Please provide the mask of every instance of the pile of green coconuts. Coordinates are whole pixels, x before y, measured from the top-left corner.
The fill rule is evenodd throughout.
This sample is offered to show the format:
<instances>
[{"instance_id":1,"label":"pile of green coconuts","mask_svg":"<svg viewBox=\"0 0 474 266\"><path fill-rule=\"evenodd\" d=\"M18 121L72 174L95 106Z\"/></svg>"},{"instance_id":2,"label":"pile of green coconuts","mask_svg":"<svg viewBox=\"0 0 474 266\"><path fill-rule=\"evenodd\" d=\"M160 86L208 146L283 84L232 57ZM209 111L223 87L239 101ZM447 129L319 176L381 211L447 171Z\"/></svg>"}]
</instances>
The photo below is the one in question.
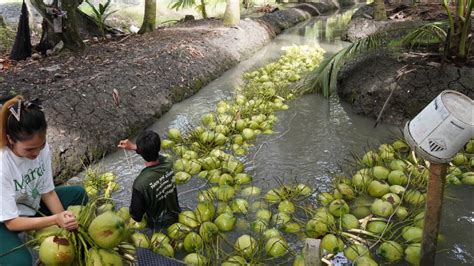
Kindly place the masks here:
<instances>
[{"instance_id":1,"label":"pile of green coconuts","mask_svg":"<svg viewBox=\"0 0 474 266\"><path fill-rule=\"evenodd\" d=\"M79 210L78 217L81 225L77 233L66 233L60 230L52 234L35 233L35 241L43 240L39 247L41 261L46 265L59 263L48 259L62 257L40 252L46 239L51 243L42 249L54 250L65 242L82 247L72 251L72 260L59 262L65 265L116 265L135 263L135 251L137 247L149 249L158 254L179 260L189 265L268 265L273 264L304 265L304 256L301 252L301 243L307 238L321 238L321 253L326 261L339 252L356 265L368 265L389 264L404 260L416 266L419 262L423 214L429 166L427 162L416 156L402 140L396 140L390 144L383 144L359 157L353 172L334 177L333 191L317 194L311 184L281 182L267 192L252 184L253 177L247 173L241 158L248 153L257 137L273 133L272 128L277 119L275 112L288 109L287 101L298 96L298 91L291 85L322 62L324 51L320 48L305 46L286 47L280 59L254 71L243 74L244 86L237 88L233 98L220 100L213 111L202 116L199 124L182 129L169 128L161 147L174 162L175 181L178 186L195 178L202 179L206 185L198 193L195 208L181 211L178 222L160 231L148 235L139 230L146 226L146 220L139 223L131 219L126 206L114 211L113 201L109 197L116 187L111 178L99 184L103 189L98 189L87 178L88 192L95 200ZM447 180L450 185L474 184L474 140L471 140L449 165Z\"/></svg>"}]
</instances>

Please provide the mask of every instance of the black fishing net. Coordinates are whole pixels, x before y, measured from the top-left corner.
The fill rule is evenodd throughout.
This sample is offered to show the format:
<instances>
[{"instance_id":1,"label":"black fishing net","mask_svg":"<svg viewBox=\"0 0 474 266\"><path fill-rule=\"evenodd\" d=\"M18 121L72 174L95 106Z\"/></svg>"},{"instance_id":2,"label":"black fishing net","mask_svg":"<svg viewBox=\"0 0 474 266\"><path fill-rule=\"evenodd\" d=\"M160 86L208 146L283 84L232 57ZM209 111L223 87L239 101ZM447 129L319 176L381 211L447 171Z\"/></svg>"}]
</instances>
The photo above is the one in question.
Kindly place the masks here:
<instances>
[{"instance_id":1,"label":"black fishing net","mask_svg":"<svg viewBox=\"0 0 474 266\"><path fill-rule=\"evenodd\" d=\"M150 265L171 266L177 266L186 265L175 260L165 257L153 252L152 251L148 249L139 248L138 247L137 252L138 265Z\"/></svg>"}]
</instances>

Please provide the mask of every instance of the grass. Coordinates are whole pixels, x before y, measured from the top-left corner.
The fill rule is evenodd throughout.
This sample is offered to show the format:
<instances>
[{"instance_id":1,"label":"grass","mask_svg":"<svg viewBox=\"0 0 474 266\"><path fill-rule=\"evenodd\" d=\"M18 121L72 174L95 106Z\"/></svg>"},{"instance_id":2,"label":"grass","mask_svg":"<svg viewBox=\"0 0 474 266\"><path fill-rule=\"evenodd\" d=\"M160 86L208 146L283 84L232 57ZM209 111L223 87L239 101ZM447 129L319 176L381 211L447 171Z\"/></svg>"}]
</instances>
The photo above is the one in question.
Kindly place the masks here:
<instances>
[{"instance_id":1,"label":"grass","mask_svg":"<svg viewBox=\"0 0 474 266\"><path fill-rule=\"evenodd\" d=\"M1 27L0 25L0 55L8 52L10 48L13 44L15 39L15 31L9 27Z\"/></svg>"}]
</instances>

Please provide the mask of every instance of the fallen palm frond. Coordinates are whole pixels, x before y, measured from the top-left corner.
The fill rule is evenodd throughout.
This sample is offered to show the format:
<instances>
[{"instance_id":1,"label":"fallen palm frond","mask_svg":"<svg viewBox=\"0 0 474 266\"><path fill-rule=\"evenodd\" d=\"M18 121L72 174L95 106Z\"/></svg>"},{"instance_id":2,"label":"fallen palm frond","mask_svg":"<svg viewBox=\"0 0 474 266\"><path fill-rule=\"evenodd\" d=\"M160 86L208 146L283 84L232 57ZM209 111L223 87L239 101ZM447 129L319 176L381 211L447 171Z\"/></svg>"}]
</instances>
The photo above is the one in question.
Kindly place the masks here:
<instances>
[{"instance_id":1,"label":"fallen palm frond","mask_svg":"<svg viewBox=\"0 0 474 266\"><path fill-rule=\"evenodd\" d=\"M446 28L449 24L445 21L441 21L439 22L435 22L426 24L412 31L405 36L402 40L402 45L411 47L412 48L418 45L430 44L437 43L443 43L447 37L447 33Z\"/></svg>"},{"instance_id":2,"label":"fallen palm frond","mask_svg":"<svg viewBox=\"0 0 474 266\"><path fill-rule=\"evenodd\" d=\"M341 68L347 60L351 59L360 54L377 48L381 47L384 42L384 33L369 36L353 43L348 47L343 49L321 63L320 67L309 73L303 83L304 88L302 92L317 92L322 93L325 97L329 97L331 93L336 87L338 74Z\"/></svg>"}]
</instances>

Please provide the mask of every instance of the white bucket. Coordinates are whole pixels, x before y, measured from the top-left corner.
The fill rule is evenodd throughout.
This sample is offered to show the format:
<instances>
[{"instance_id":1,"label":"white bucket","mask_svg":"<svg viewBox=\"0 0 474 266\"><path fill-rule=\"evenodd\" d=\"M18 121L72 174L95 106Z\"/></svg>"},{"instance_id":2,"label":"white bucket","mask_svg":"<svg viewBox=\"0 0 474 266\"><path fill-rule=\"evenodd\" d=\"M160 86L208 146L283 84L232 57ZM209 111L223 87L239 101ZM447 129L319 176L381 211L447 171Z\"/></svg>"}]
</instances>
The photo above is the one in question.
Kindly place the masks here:
<instances>
[{"instance_id":1,"label":"white bucket","mask_svg":"<svg viewBox=\"0 0 474 266\"><path fill-rule=\"evenodd\" d=\"M472 138L474 138L474 101L468 97L456 91L446 90L441 93L429 104L413 119L406 124L404 131L405 138L410 147L423 158L429 161L439 163L448 163L456 153Z\"/></svg>"}]
</instances>

